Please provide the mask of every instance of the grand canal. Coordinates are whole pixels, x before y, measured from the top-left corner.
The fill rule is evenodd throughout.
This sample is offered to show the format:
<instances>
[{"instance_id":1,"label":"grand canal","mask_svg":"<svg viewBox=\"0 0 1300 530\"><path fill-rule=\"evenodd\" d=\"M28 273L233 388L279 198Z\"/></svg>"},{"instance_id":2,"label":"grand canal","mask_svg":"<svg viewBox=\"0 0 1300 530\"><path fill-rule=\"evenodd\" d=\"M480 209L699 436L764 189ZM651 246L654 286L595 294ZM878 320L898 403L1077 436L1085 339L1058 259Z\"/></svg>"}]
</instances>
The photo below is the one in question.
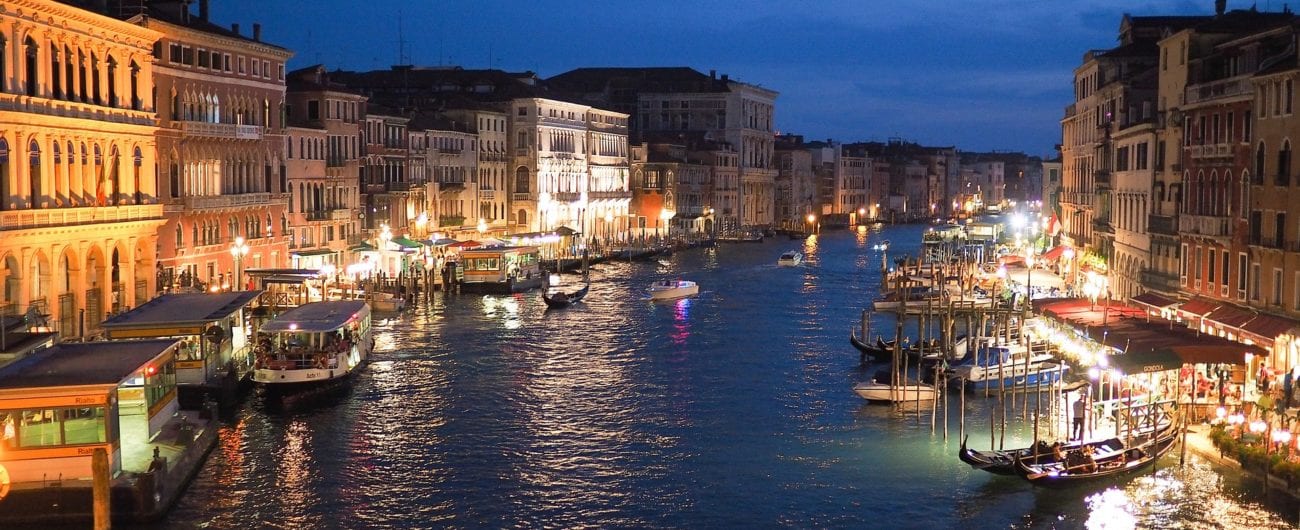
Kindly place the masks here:
<instances>
[{"instance_id":1,"label":"grand canal","mask_svg":"<svg viewBox=\"0 0 1300 530\"><path fill-rule=\"evenodd\" d=\"M784 240L681 252L657 262L600 264L592 274L594 285L584 304L549 313L535 292L511 297L453 296L378 325L376 358L346 391L275 404L253 394L224 425L219 446L164 524L168 527L252 528L533 527L878 527L1162 527L1290 528L1297 507L1261 497L1259 484L1216 473L1194 456L1181 471L1173 454L1156 473L1079 490L1035 490L1021 480L974 471L956 459L958 409L953 401L949 437L931 433L928 409L925 414L866 404L849 389L876 371L860 366L845 337L879 283L880 255L871 244L892 240L891 255L915 252L923 226L899 226L871 232L834 231L804 242ZM680 276L701 283L701 295L674 303L650 303L644 289L653 280ZM965 406L973 446L987 447L989 400L971 394ZM795 270L774 266L780 252L801 245L809 262ZM1023 429L1007 439L1023 440Z\"/></svg>"}]
</instances>

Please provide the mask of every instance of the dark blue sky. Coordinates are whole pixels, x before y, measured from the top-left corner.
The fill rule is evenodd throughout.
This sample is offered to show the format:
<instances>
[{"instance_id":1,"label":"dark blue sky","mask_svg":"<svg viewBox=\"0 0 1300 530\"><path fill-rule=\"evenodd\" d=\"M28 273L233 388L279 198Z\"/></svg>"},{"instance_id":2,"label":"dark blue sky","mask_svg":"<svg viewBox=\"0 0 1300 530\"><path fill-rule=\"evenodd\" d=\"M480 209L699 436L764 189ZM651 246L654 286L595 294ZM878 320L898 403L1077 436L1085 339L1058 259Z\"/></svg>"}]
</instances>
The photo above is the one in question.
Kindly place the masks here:
<instances>
[{"instance_id":1,"label":"dark blue sky","mask_svg":"<svg viewBox=\"0 0 1300 530\"><path fill-rule=\"evenodd\" d=\"M1059 121L1071 98L1072 72L1087 49L1114 47L1121 15L1210 14L1214 0L830 0L815 2L720 0L586 2L569 0L367 0L316 0L309 2L250 0L212 0L213 19L218 24L240 23L247 35L253 22L263 23L263 39L295 50L291 68L318 63L350 69L386 68L399 60L399 12L406 59L411 64L531 70L545 78L584 66L689 66L706 73L710 70L779 91L776 120L779 131L801 134L810 139L883 140L895 136L929 145L954 145L964 150L1015 150L1049 156L1060 137ZM1282 1L1258 1L1259 9L1281 10ZM1228 8L1250 8L1243 0L1229 0Z\"/></svg>"}]
</instances>

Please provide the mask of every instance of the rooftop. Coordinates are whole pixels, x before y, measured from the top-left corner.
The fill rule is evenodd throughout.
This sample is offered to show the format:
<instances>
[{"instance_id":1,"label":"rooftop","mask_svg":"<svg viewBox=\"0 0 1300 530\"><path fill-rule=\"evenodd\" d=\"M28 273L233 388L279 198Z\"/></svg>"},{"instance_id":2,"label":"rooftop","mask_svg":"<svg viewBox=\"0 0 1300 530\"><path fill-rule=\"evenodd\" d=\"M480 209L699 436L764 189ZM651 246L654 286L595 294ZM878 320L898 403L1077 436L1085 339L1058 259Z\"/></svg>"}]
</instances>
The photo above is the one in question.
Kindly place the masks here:
<instances>
[{"instance_id":1,"label":"rooftop","mask_svg":"<svg viewBox=\"0 0 1300 530\"><path fill-rule=\"evenodd\" d=\"M104 322L101 327L115 328L155 324L176 324L207 323L229 316L256 299L262 292L261 290L222 293L202 293L166 294L155 298L127 312L116 315Z\"/></svg>"},{"instance_id":2,"label":"rooftop","mask_svg":"<svg viewBox=\"0 0 1300 530\"><path fill-rule=\"evenodd\" d=\"M128 378L143 366L165 353L178 342L172 339L152 340L111 341L76 343L65 343L31 354L0 369L0 390L29 388L100 385L117 385Z\"/></svg>"}]
</instances>

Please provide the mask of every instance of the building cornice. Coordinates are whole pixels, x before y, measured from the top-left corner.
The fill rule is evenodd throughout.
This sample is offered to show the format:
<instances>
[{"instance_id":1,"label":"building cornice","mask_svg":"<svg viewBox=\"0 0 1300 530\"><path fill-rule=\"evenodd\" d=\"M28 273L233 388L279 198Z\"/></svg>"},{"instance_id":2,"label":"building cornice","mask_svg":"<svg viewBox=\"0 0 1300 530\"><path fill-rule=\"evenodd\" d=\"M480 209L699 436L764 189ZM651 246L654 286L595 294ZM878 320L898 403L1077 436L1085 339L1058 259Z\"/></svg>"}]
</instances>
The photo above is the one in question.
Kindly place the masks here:
<instances>
[{"instance_id":1,"label":"building cornice","mask_svg":"<svg viewBox=\"0 0 1300 530\"><path fill-rule=\"evenodd\" d=\"M68 30L73 29L54 20L40 20L32 17L35 13L59 19L80 23L86 26L85 34L105 40L119 42L147 50L162 36L160 32L111 17L52 0L6 0L0 7L0 15L11 15L53 28Z\"/></svg>"},{"instance_id":2,"label":"building cornice","mask_svg":"<svg viewBox=\"0 0 1300 530\"><path fill-rule=\"evenodd\" d=\"M135 16L128 20L132 25L153 29L156 25L156 30L161 36L192 44L206 44L218 47L239 48L276 57L286 61L295 54L291 51L275 45L247 39L231 37L171 23L141 14Z\"/></svg>"}]
</instances>

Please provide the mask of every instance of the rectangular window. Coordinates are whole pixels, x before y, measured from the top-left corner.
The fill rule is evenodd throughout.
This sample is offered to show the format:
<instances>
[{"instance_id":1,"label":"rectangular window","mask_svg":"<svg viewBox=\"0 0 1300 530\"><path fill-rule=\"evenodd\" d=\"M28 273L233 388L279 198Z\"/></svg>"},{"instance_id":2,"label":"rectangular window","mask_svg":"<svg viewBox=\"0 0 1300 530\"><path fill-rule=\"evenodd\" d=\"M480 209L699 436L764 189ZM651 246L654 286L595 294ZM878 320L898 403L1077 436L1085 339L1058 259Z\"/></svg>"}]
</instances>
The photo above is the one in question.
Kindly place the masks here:
<instances>
[{"instance_id":1,"label":"rectangular window","mask_svg":"<svg viewBox=\"0 0 1300 530\"><path fill-rule=\"evenodd\" d=\"M223 54L222 66L223 72L231 72L232 68L232 59L230 54L226 53L227 54Z\"/></svg>"},{"instance_id":2,"label":"rectangular window","mask_svg":"<svg viewBox=\"0 0 1300 530\"><path fill-rule=\"evenodd\" d=\"M194 56L193 49L187 46L182 46L182 63L187 65L194 66Z\"/></svg>"},{"instance_id":3,"label":"rectangular window","mask_svg":"<svg viewBox=\"0 0 1300 530\"><path fill-rule=\"evenodd\" d=\"M1273 284L1272 288L1273 294L1272 304L1278 306L1282 305L1281 299L1283 292L1283 271L1279 268L1275 268L1273 271Z\"/></svg>"},{"instance_id":4,"label":"rectangular window","mask_svg":"<svg viewBox=\"0 0 1300 530\"><path fill-rule=\"evenodd\" d=\"M1143 170L1148 169L1149 165L1148 157L1149 143L1144 142L1136 145L1136 170Z\"/></svg>"},{"instance_id":5,"label":"rectangular window","mask_svg":"<svg viewBox=\"0 0 1300 530\"><path fill-rule=\"evenodd\" d=\"M1251 263L1250 274L1251 275L1250 282L1250 299L1254 301L1260 301L1261 292L1260 269L1260 263Z\"/></svg>"},{"instance_id":6,"label":"rectangular window","mask_svg":"<svg viewBox=\"0 0 1300 530\"><path fill-rule=\"evenodd\" d=\"M1225 142L1231 143L1235 141L1235 112L1228 112L1226 121L1227 131L1225 138Z\"/></svg>"},{"instance_id":7,"label":"rectangular window","mask_svg":"<svg viewBox=\"0 0 1300 530\"><path fill-rule=\"evenodd\" d=\"M1227 294L1229 283L1229 274L1230 256L1229 252L1225 250L1222 254L1222 260L1221 281L1223 296L1227 296Z\"/></svg>"},{"instance_id":8,"label":"rectangular window","mask_svg":"<svg viewBox=\"0 0 1300 530\"><path fill-rule=\"evenodd\" d=\"M1180 263L1182 283L1185 285L1187 284L1188 268L1188 245L1184 244L1183 243Z\"/></svg>"},{"instance_id":9,"label":"rectangular window","mask_svg":"<svg viewBox=\"0 0 1300 530\"><path fill-rule=\"evenodd\" d=\"M1252 132L1251 127L1251 112L1248 111L1243 112L1242 127L1242 141L1247 143L1251 141L1251 136Z\"/></svg>"},{"instance_id":10,"label":"rectangular window","mask_svg":"<svg viewBox=\"0 0 1300 530\"><path fill-rule=\"evenodd\" d=\"M1288 115L1292 114L1293 106L1292 99L1293 101L1293 83L1291 79L1286 79L1284 83L1284 112Z\"/></svg>"},{"instance_id":11,"label":"rectangular window","mask_svg":"<svg viewBox=\"0 0 1300 530\"><path fill-rule=\"evenodd\" d=\"M173 63L178 64L182 63L183 59L183 50L181 45L173 43L169 46L170 54L170 62Z\"/></svg>"},{"instance_id":12,"label":"rectangular window","mask_svg":"<svg viewBox=\"0 0 1300 530\"><path fill-rule=\"evenodd\" d=\"M1212 285L1215 283L1215 278L1217 259L1216 252L1213 248L1208 250L1209 257L1207 261L1208 266L1207 279L1207 284Z\"/></svg>"},{"instance_id":13,"label":"rectangular window","mask_svg":"<svg viewBox=\"0 0 1300 530\"><path fill-rule=\"evenodd\" d=\"M320 118L320 108L319 101L315 100L308 101L307 118L309 120L316 120Z\"/></svg>"},{"instance_id":14,"label":"rectangular window","mask_svg":"<svg viewBox=\"0 0 1300 530\"><path fill-rule=\"evenodd\" d=\"M238 58L238 73L243 76L246 72L246 59L243 55Z\"/></svg>"},{"instance_id":15,"label":"rectangular window","mask_svg":"<svg viewBox=\"0 0 1300 530\"><path fill-rule=\"evenodd\" d=\"M1247 253L1239 253L1237 268L1237 279L1238 299L1245 299L1246 295L1247 279Z\"/></svg>"}]
</instances>

